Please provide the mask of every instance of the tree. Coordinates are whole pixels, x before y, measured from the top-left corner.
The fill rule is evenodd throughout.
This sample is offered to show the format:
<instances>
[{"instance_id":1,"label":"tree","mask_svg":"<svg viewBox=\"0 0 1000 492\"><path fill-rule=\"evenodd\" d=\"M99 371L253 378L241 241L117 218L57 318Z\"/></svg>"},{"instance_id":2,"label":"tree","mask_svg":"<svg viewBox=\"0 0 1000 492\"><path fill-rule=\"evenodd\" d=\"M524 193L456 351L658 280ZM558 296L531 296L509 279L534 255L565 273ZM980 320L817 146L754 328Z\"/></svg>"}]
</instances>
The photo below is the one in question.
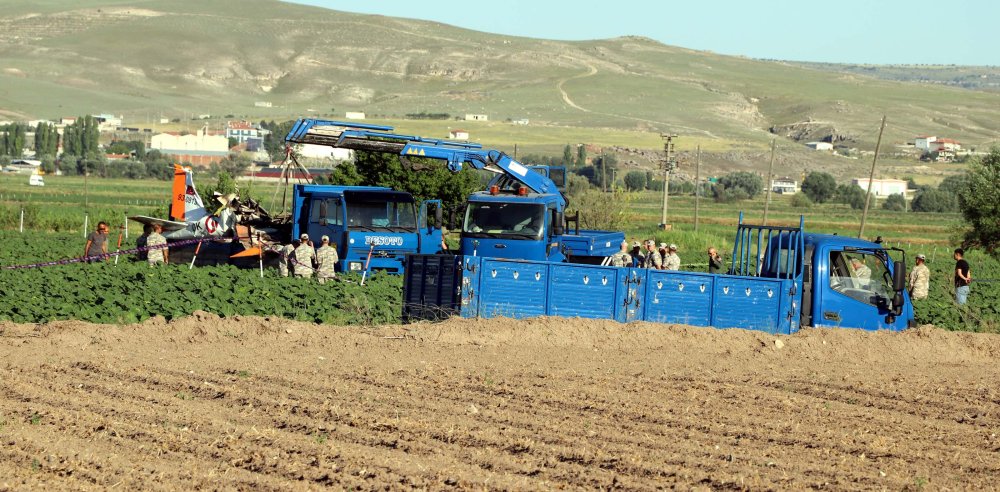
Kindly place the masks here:
<instances>
[{"instance_id":1,"label":"tree","mask_svg":"<svg viewBox=\"0 0 1000 492\"><path fill-rule=\"evenodd\" d=\"M791 201L791 206L795 208L810 208L813 203L810 198L806 194L802 193L798 193L793 195Z\"/></svg>"},{"instance_id":2,"label":"tree","mask_svg":"<svg viewBox=\"0 0 1000 492\"><path fill-rule=\"evenodd\" d=\"M906 210L906 204L905 197L901 194L890 194L887 198L883 203L882 208L886 210L893 211L897 211L902 212Z\"/></svg>"},{"instance_id":3,"label":"tree","mask_svg":"<svg viewBox=\"0 0 1000 492\"><path fill-rule=\"evenodd\" d=\"M45 122L39 122L35 129L35 140L34 145L36 156L56 156L58 147L58 141L59 137L55 125Z\"/></svg>"},{"instance_id":4,"label":"tree","mask_svg":"<svg viewBox=\"0 0 1000 492\"><path fill-rule=\"evenodd\" d=\"M912 212L934 212L938 213L945 212L953 212L958 210L958 203L957 196L949 192L938 190L931 189L919 192L911 203Z\"/></svg>"},{"instance_id":5,"label":"tree","mask_svg":"<svg viewBox=\"0 0 1000 492\"><path fill-rule=\"evenodd\" d=\"M627 190L632 191L640 191L646 189L646 173L641 171L629 171L624 178L624 183Z\"/></svg>"},{"instance_id":6,"label":"tree","mask_svg":"<svg viewBox=\"0 0 1000 492\"><path fill-rule=\"evenodd\" d=\"M93 116L88 115L83 117L78 117L74 123L65 127L63 139L64 141L64 154L72 156L88 157L92 157L100 153L99 146L99 130L97 121Z\"/></svg>"},{"instance_id":7,"label":"tree","mask_svg":"<svg viewBox=\"0 0 1000 492\"><path fill-rule=\"evenodd\" d=\"M361 185L363 179L353 162L345 161L337 165L333 170L324 180L329 184L348 186L354 186Z\"/></svg>"},{"instance_id":8,"label":"tree","mask_svg":"<svg viewBox=\"0 0 1000 492\"><path fill-rule=\"evenodd\" d=\"M992 256L997 257L1000 252L1000 197L1000 189L997 185L1000 181L1000 147L994 147L988 154L970 162L967 174L967 182L960 194L960 206L964 219L969 227L965 235L964 245L969 246L981 246Z\"/></svg>"},{"instance_id":9,"label":"tree","mask_svg":"<svg viewBox=\"0 0 1000 492\"><path fill-rule=\"evenodd\" d=\"M2 144L2 148L0 148L0 154L7 155L15 159L21 158L25 147L26 133L26 125L15 123L0 128L0 130L3 134L0 140L0 144Z\"/></svg>"},{"instance_id":10,"label":"tree","mask_svg":"<svg viewBox=\"0 0 1000 492\"><path fill-rule=\"evenodd\" d=\"M719 178L719 182L732 199L739 199L752 198L761 192L763 188L763 180L759 175L749 172L741 171L727 174Z\"/></svg>"},{"instance_id":11,"label":"tree","mask_svg":"<svg viewBox=\"0 0 1000 492\"><path fill-rule=\"evenodd\" d=\"M834 196L834 201L849 205L852 209L859 210L865 208L866 194L859 186L851 184L844 184L837 186L835 195Z\"/></svg>"},{"instance_id":12,"label":"tree","mask_svg":"<svg viewBox=\"0 0 1000 492\"><path fill-rule=\"evenodd\" d=\"M210 167L210 173L215 174L227 173L230 176L242 176L253 164L252 160L245 154L230 153L217 163L213 163Z\"/></svg>"},{"instance_id":13,"label":"tree","mask_svg":"<svg viewBox=\"0 0 1000 492\"><path fill-rule=\"evenodd\" d=\"M585 145L579 144L577 147L577 154L575 163L576 167L582 167L586 165L586 150Z\"/></svg>"},{"instance_id":14,"label":"tree","mask_svg":"<svg viewBox=\"0 0 1000 492\"><path fill-rule=\"evenodd\" d=\"M567 166L571 166L573 161L571 147L568 143L564 148L563 153L563 165Z\"/></svg>"},{"instance_id":15,"label":"tree","mask_svg":"<svg viewBox=\"0 0 1000 492\"><path fill-rule=\"evenodd\" d=\"M284 138L294 125L295 121L290 120L277 124L273 121L261 126L270 132L265 136L263 145L272 162L283 161L285 157L285 143Z\"/></svg>"},{"instance_id":16,"label":"tree","mask_svg":"<svg viewBox=\"0 0 1000 492\"><path fill-rule=\"evenodd\" d=\"M803 181L801 187L801 191L815 203L823 203L834 197L837 190L837 185L835 180L832 175L824 172L811 172Z\"/></svg>"},{"instance_id":17,"label":"tree","mask_svg":"<svg viewBox=\"0 0 1000 492\"><path fill-rule=\"evenodd\" d=\"M964 172L963 174L953 175L946 177L938 186L938 190L951 195L955 201L955 206L954 210L957 210L962 192L968 185L968 180L967 176Z\"/></svg>"}]
</instances>

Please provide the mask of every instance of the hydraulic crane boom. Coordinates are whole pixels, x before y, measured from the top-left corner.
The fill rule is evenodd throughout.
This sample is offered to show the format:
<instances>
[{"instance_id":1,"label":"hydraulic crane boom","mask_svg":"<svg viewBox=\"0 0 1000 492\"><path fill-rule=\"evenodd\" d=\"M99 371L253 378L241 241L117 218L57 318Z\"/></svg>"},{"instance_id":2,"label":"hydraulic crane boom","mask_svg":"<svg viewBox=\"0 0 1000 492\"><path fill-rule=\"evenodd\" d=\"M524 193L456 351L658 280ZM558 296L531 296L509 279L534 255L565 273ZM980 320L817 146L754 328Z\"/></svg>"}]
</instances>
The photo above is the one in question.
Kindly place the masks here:
<instances>
[{"instance_id":1,"label":"hydraulic crane boom","mask_svg":"<svg viewBox=\"0 0 1000 492\"><path fill-rule=\"evenodd\" d=\"M447 168L453 172L460 172L466 164L478 169L508 176L538 194L561 194L556 185L548 177L532 171L526 166L500 151L483 149L480 144L449 141L393 133L393 128L389 126L363 124L311 119L299 119L284 139L289 143L312 144L385 153L395 153L402 158L417 157L447 161Z\"/></svg>"}]
</instances>

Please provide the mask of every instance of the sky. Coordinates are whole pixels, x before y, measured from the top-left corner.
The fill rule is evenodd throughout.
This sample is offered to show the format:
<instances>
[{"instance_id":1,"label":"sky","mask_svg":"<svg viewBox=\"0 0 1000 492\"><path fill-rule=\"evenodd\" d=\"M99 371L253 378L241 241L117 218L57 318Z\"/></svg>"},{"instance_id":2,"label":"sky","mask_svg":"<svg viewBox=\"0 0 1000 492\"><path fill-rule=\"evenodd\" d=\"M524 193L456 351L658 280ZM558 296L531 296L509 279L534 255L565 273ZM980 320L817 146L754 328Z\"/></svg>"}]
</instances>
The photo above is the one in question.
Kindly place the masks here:
<instances>
[{"instance_id":1,"label":"sky","mask_svg":"<svg viewBox=\"0 0 1000 492\"><path fill-rule=\"evenodd\" d=\"M563 40L601 39L627 35L642 35L672 46L754 58L861 64L923 64L1000 65L1000 0L967 0L937 1L915 0L762 1L716 0L650 0L613 2L589 0L465 0L285 0L337 10L430 20L479 31L518 36Z\"/></svg>"}]
</instances>

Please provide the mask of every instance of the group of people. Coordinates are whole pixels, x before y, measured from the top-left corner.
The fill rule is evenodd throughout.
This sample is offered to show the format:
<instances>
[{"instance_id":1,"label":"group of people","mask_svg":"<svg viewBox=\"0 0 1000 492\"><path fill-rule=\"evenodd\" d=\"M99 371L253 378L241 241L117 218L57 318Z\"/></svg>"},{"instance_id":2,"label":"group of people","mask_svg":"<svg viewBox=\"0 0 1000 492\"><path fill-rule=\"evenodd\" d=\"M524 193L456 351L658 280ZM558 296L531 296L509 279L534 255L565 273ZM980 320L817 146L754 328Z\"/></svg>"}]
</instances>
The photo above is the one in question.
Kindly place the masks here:
<instances>
[{"instance_id":1,"label":"group of people","mask_svg":"<svg viewBox=\"0 0 1000 492\"><path fill-rule=\"evenodd\" d=\"M677 253L678 249L675 244L660 243L658 248L654 240L648 239L642 244L638 241L631 242L631 250L628 241L623 241L620 246L620 251L610 258L610 265L620 267L631 267L664 270L679 270L681 265L680 257Z\"/></svg>"},{"instance_id":2,"label":"group of people","mask_svg":"<svg viewBox=\"0 0 1000 492\"><path fill-rule=\"evenodd\" d=\"M315 274L319 283L323 284L328 280L336 277L335 266L339 259L336 248L330 245L329 236L323 235L320 240L320 245L318 249L307 234L303 232L298 239L287 245L282 246L278 251L281 255L278 265L280 276L287 277L290 273L296 277L310 278Z\"/></svg>"},{"instance_id":3,"label":"group of people","mask_svg":"<svg viewBox=\"0 0 1000 492\"><path fill-rule=\"evenodd\" d=\"M953 257L956 261L954 273L955 300L958 305L966 305L972 280L970 264L964 258L964 249L956 248L953 253ZM908 278L908 289L912 300L921 300L927 298L929 289L930 273L929 269L926 265L926 256L919 253L916 257L916 265L910 272Z\"/></svg>"},{"instance_id":4,"label":"group of people","mask_svg":"<svg viewBox=\"0 0 1000 492\"><path fill-rule=\"evenodd\" d=\"M140 251L138 257L147 261L150 265L165 264L169 262L169 252L166 239L162 234L162 224L153 224L145 226L143 235L138 238L136 244ZM91 263L101 261L102 258L95 257L108 254L109 225L104 221L100 221L97 225L96 229L87 236L84 253L87 262ZM110 257L104 256L103 261L110 261Z\"/></svg>"}]
</instances>

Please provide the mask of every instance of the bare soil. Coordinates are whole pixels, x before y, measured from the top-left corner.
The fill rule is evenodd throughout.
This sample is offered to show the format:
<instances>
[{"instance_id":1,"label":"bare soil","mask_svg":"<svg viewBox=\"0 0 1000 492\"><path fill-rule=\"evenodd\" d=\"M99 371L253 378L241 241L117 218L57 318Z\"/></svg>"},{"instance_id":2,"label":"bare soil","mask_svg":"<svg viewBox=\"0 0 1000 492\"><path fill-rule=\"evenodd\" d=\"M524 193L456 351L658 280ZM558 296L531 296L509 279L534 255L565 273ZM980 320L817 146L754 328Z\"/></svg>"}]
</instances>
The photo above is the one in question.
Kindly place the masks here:
<instances>
[{"instance_id":1,"label":"bare soil","mask_svg":"<svg viewBox=\"0 0 1000 492\"><path fill-rule=\"evenodd\" d=\"M174 323L155 318L137 326L109 326L67 321L36 325L0 324L0 489L220 489L289 490L322 488L401 489L703 488L708 489L995 489L1000 472L1000 336L951 332L925 327L898 334L812 329L790 337L743 331L583 320L454 320L443 323L371 328L326 326L254 317L221 318L198 312Z\"/></svg>"}]
</instances>

